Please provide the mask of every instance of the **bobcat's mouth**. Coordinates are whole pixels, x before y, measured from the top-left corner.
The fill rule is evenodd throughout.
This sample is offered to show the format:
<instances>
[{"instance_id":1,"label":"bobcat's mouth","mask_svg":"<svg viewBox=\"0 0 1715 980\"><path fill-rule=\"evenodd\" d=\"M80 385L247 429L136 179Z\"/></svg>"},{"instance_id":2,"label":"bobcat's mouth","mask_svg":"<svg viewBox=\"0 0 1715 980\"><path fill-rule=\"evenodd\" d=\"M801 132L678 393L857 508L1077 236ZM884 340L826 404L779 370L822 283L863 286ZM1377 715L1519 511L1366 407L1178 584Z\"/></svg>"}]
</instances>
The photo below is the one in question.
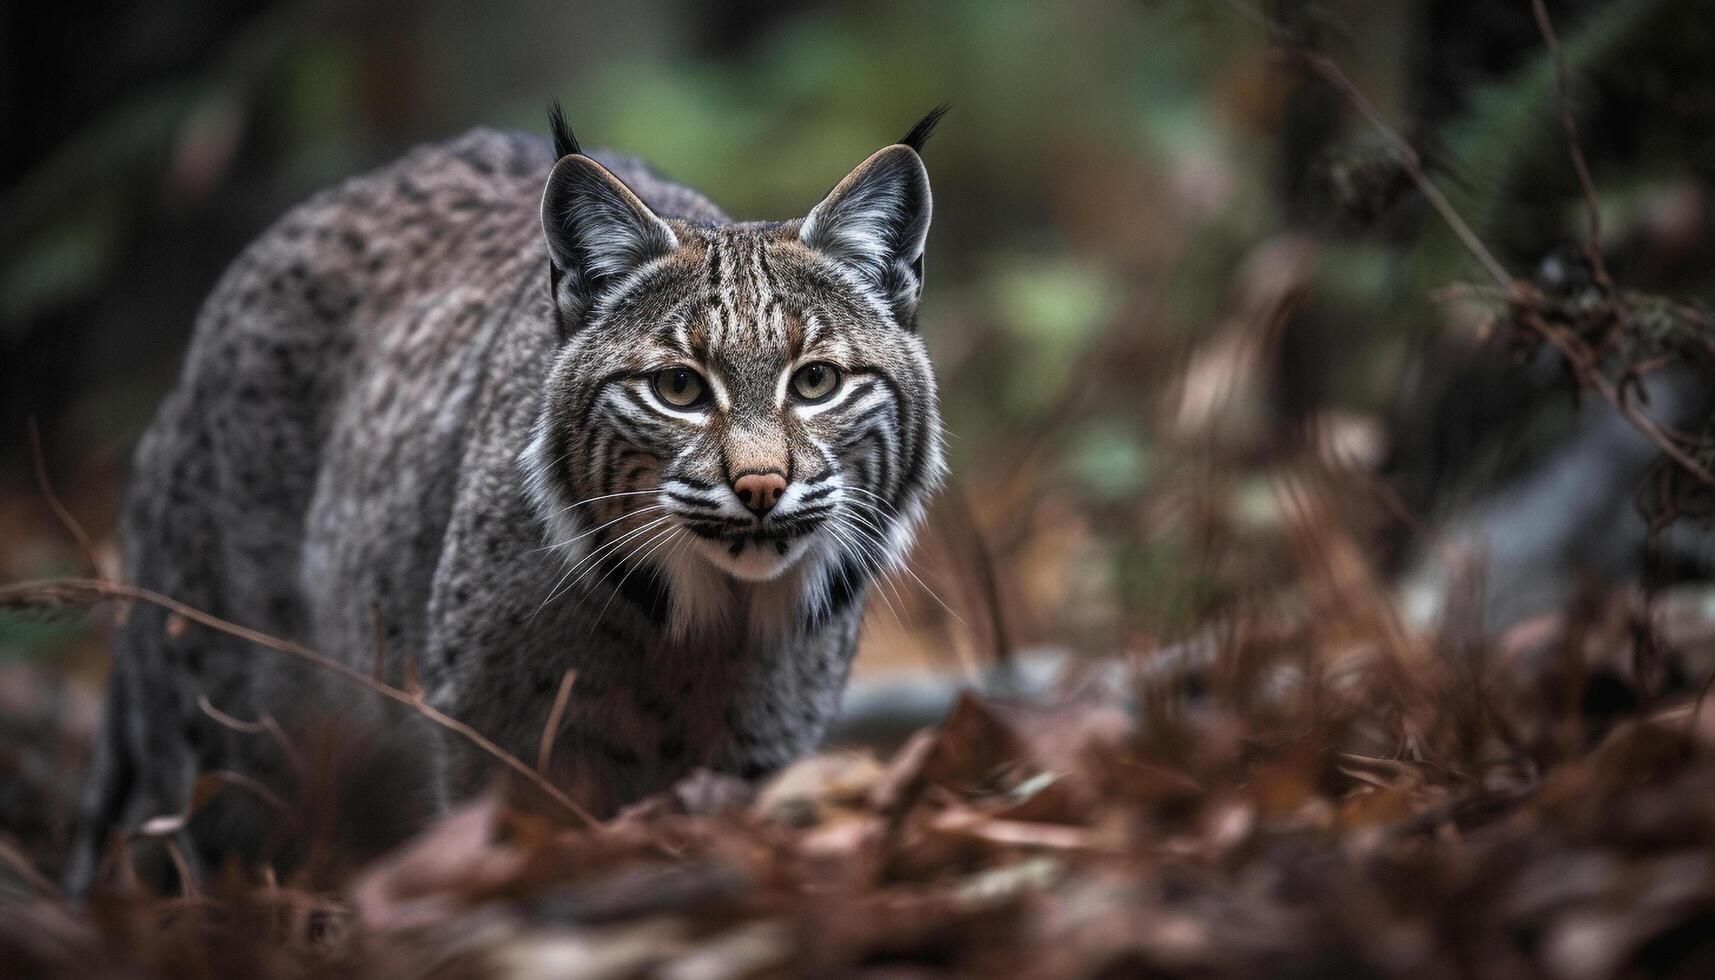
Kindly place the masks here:
<instances>
[{"instance_id":1,"label":"bobcat's mouth","mask_svg":"<svg viewBox=\"0 0 1715 980\"><path fill-rule=\"evenodd\" d=\"M837 505L822 493L813 498L790 501L762 517L745 511L736 497L708 487L679 479L667 482L663 496L681 527L690 533L696 551L713 566L737 578L749 581L764 581L777 577L811 550L812 539L825 526Z\"/></svg>"},{"instance_id":2,"label":"bobcat's mouth","mask_svg":"<svg viewBox=\"0 0 1715 980\"><path fill-rule=\"evenodd\" d=\"M764 581L778 576L803 556L813 535L825 522L825 516L794 517L756 522L714 522L703 520L685 520L683 526L694 535L702 546L699 550L713 564L737 578L752 581Z\"/></svg>"},{"instance_id":3,"label":"bobcat's mouth","mask_svg":"<svg viewBox=\"0 0 1715 980\"><path fill-rule=\"evenodd\" d=\"M735 557L749 547L772 548L784 555L793 542L814 532L825 522L825 516L817 515L804 518L794 517L757 523L733 522L713 522L705 520L686 520L683 525L693 534L728 548Z\"/></svg>"}]
</instances>

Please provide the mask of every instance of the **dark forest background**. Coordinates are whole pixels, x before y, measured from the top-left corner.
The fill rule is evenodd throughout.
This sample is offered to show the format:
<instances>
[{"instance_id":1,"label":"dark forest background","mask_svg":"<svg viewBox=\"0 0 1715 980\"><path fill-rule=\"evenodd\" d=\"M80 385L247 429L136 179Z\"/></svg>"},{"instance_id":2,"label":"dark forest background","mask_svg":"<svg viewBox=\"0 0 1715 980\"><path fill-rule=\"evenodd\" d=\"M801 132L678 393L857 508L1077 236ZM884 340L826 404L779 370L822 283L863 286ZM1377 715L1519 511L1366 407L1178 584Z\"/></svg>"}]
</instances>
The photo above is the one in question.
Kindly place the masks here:
<instances>
[{"instance_id":1,"label":"dark forest background","mask_svg":"<svg viewBox=\"0 0 1715 980\"><path fill-rule=\"evenodd\" d=\"M0 960L86 977L107 958L170 975L412 975L479 948L552 965L567 927L610 965L702 956L691 976L745 975L746 957L792 969L1052 976L1710 976L1715 969L1715 712L1705 710L1715 655L1715 0L877 0L871 3L663 0L88 0L0 5ZM477 125L544 132L548 101L560 99L584 143L638 153L746 219L799 215L852 166L944 99L954 105L925 154L937 197L920 325L939 371L952 470L905 575L875 590L841 734L888 731L863 753L809 759L763 789L691 786L597 832L483 804L438 823L424 847L298 872L125 891L91 911L59 902L53 882L98 714L114 604L92 601L104 586L24 583L118 569L116 523L130 450L173 381L202 299L244 244L316 189ZM349 817L304 773L302 792L277 805L310 836ZM954 698L953 682L978 679L1030 703ZM1051 701L1062 667L1100 695ZM187 811L134 836L167 840Z\"/></svg>"},{"instance_id":2,"label":"dark forest background","mask_svg":"<svg viewBox=\"0 0 1715 980\"><path fill-rule=\"evenodd\" d=\"M1485 326L1486 308L1452 293L1481 271L1415 192L1391 152L1340 93L1282 57L1282 43L1327 53L1419 152L1429 173L1512 273L1531 279L1576 250L1585 225L1545 46L1528 3L1428 0L1245 3L971 0L948 3L437 2L261 3L162 0L150 3L6 4L0 19L0 487L0 573L33 578L77 561L45 514L28 461L27 419L39 420L54 482L107 547L127 451L171 380L201 299L236 251L297 199L423 142L483 124L541 131L546 100L561 98L586 142L638 152L747 217L798 214L850 165L943 98L957 106L929 155L938 201L923 327L942 374L958 495L998 569L1006 622L981 611L994 594L969 585L969 544L927 545L924 562L956 592L963 625L927 604L913 616L876 625L876 646L976 650L1049 640L1094 649L1183 628L1281 585L1277 483L1313 442L1383 480L1397 501L1360 507L1381 565L1398 572L1421 551L1420 528L1481 500L1549 454L1580 423L1552 364L1526 372ZM1638 289L1696 299L1715 286L1710 187L1715 168L1715 6L1705 0L1559 0L1546 5L1561 33L1615 277ZM0 652L53 650L52 637L6 628Z\"/></svg>"}]
</instances>

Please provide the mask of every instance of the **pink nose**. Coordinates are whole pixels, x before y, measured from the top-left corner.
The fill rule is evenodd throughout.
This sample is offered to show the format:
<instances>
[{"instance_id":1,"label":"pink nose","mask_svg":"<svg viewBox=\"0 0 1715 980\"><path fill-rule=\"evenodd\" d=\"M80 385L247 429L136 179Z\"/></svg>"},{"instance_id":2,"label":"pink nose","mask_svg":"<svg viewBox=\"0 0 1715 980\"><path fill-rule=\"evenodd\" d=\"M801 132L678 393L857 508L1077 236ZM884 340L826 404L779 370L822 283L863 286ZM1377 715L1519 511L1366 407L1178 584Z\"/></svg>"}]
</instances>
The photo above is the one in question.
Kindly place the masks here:
<instances>
[{"instance_id":1,"label":"pink nose","mask_svg":"<svg viewBox=\"0 0 1715 980\"><path fill-rule=\"evenodd\" d=\"M766 515L776 504L787 486L787 482L783 475L773 472L760 473L747 473L737 478L732 484L732 489L744 506L759 517Z\"/></svg>"}]
</instances>

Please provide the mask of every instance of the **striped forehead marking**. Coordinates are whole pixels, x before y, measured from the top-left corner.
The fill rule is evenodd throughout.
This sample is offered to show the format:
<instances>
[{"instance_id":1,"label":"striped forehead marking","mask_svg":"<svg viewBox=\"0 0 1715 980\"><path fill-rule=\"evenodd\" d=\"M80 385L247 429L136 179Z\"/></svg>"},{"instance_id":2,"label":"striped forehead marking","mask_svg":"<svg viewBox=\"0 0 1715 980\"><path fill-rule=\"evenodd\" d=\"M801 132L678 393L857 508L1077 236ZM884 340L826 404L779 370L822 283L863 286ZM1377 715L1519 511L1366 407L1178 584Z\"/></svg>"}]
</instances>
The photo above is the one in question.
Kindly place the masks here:
<instances>
[{"instance_id":1,"label":"striped forehead marking","mask_svg":"<svg viewBox=\"0 0 1715 980\"><path fill-rule=\"evenodd\" d=\"M785 314L778 295L778 282L767 255L767 237L762 235L722 235L710 240L705 261L709 307L710 341L716 344L760 343L783 346L788 340Z\"/></svg>"}]
</instances>

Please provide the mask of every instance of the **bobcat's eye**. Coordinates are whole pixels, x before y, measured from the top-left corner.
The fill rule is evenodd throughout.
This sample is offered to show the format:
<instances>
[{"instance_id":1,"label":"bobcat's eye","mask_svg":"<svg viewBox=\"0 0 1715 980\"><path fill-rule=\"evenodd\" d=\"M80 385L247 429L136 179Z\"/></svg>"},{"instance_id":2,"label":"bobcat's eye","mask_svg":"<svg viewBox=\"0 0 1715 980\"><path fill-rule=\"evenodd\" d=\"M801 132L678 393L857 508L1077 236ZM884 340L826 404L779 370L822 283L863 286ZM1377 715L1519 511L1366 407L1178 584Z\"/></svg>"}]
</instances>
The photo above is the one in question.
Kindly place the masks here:
<instances>
[{"instance_id":1,"label":"bobcat's eye","mask_svg":"<svg viewBox=\"0 0 1715 980\"><path fill-rule=\"evenodd\" d=\"M686 367L671 367L656 372L653 378L653 387L656 394L669 405L682 408L694 406L703 400L707 391L707 386L703 378L695 371Z\"/></svg>"},{"instance_id":2,"label":"bobcat's eye","mask_svg":"<svg viewBox=\"0 0 1715 980\"><path fill-rule=\"evenodd\" d=\"M795 373L791 382L792 389L797 396L807 402L816 402L824 400L834 393L840 383L839 369L827 362L816 362L805 366Z\"/></svg>"}]
</instances>

